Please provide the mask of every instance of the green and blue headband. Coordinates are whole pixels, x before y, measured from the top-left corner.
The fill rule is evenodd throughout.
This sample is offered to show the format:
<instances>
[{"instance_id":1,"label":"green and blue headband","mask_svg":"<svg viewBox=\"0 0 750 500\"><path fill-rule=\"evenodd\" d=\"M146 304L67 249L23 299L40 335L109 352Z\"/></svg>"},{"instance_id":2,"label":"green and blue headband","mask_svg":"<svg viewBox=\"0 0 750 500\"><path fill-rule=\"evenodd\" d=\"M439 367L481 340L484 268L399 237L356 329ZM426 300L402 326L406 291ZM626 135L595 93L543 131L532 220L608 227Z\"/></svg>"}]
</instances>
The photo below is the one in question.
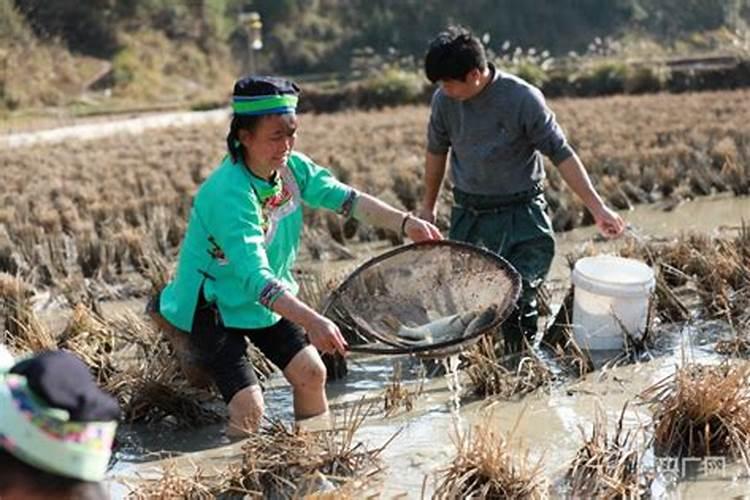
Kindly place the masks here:
<instances>
[{"instance_id":1,"label":"green and blue headband","mask_svg":"<svg viewBox=\"0 0 750 500\"><path fill-rule=\"evenodd\" d=\"M251 96L240 96L234 95L232 107L235 115L252 116L275 114L295 114L298 101L298 96L294 95L273 95Z\"/></svg>"}]
</instances>

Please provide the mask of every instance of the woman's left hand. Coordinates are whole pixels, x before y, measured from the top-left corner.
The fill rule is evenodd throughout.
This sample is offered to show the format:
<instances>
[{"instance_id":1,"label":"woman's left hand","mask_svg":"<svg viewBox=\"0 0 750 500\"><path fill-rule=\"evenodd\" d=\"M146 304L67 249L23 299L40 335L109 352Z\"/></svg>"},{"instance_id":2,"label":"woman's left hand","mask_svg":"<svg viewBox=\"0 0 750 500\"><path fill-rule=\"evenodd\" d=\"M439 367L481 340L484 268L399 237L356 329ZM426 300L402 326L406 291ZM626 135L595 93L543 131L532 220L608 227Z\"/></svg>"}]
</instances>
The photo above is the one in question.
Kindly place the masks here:
<instances>
[{"instance_id":1,"label":"woman's left hand","mask_svg":"<svg viewBox=\"0 0 750 500\"><path fill-rule=\"evenodd\" d=\"M409 238L416 242L432 240L442 240L443 238L442 234L436 226L422 219L410 215L405 224L404 231Z\"/></svg>"}]
</instances>

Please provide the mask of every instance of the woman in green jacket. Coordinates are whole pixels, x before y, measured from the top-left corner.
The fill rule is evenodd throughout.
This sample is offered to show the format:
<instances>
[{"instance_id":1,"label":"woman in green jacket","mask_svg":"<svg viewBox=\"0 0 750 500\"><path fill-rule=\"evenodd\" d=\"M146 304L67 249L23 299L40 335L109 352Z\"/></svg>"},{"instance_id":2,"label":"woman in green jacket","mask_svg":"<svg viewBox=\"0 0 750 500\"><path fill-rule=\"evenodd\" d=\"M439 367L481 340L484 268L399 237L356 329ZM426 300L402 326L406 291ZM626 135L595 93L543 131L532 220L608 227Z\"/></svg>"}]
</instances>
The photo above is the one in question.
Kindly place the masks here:
<instances>
[{"instance_id":1,"label":"woman in green jacket","mask_svg":"<svg viewBox=\"0 0 750 500\"><path fill-rule=\"evenodd\" d=\"M295 417L298 421L327 413L328 408L324 387L326 372L318 352L346 354L347 345L337 326L295 297L298 287L291 272L299 247L303 221L302 206L327 209L381 227L398 231L416 241L443 238L436 227L337 181L329 171L293 149L298 125L295 112L299 90L293 82L273 77L247 77L235 83L233 95L233 118L227 140L229 153L200 187L195 197L175 276L159 296L158 311L173 327L188 333L191 349L216 383L229 409L228 434L239 435L257 430L263 411L263 396L246 354L248 338L282 371L293 388Z\"/></svg>"}]
</instances>

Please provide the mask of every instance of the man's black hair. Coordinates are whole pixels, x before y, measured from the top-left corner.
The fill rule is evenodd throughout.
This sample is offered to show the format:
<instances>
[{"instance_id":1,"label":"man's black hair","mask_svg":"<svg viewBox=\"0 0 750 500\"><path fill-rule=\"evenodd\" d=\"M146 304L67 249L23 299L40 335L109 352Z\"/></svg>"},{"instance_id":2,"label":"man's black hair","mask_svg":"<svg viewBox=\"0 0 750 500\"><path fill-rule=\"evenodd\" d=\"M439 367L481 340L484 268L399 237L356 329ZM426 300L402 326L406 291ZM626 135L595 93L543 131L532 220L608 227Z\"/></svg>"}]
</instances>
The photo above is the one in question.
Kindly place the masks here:
<instances>
[{"instance_id":1,"label":"man's black hair","mask_svg":"<svg viewBox=\"0 0 750 500\"><path fill-rule=\"evenodd\" d=\"M470 31L462 27L452 26L440 33L431 41L426 55L424 65L427 78L433 83L443 80L458 80L463 81L468 73L474 69L485 70L487 66L487 61L484 49L479 39L472 35Z\"/></svg>"}]
</instances>

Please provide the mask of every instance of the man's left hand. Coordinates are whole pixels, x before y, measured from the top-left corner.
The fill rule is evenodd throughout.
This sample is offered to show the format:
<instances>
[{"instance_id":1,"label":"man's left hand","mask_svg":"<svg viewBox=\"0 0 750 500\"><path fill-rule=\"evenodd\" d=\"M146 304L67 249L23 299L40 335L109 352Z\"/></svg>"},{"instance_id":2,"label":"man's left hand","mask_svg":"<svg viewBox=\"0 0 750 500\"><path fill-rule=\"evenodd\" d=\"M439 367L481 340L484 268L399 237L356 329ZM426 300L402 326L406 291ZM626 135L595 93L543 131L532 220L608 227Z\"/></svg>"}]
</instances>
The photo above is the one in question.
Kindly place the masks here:
<instances>
[{"instance_id":1,"label":"man's left hand","mask_svg":"<svg viewBox=\"0 0 750 500\"><path fill-rule=\"evenodd\" d=\"M411 215L406 222L404 230L407 236L415 242L418 242L432 240L442 240L443 238L442 234L436 226L424 220Z\"/></svg>"},{"instance_id":2,"label":"man's left hand","mask_svg":"<svg viewBox=\"0 0 750 500\"><path fill-rule=\"evenodd\" d=\"M616 238L622 235L625 228L625 223L621 216L607 207L603 205L597 211L592 212L597 228L604 237L609 238Z\"/></svg>"}]
</instances>

